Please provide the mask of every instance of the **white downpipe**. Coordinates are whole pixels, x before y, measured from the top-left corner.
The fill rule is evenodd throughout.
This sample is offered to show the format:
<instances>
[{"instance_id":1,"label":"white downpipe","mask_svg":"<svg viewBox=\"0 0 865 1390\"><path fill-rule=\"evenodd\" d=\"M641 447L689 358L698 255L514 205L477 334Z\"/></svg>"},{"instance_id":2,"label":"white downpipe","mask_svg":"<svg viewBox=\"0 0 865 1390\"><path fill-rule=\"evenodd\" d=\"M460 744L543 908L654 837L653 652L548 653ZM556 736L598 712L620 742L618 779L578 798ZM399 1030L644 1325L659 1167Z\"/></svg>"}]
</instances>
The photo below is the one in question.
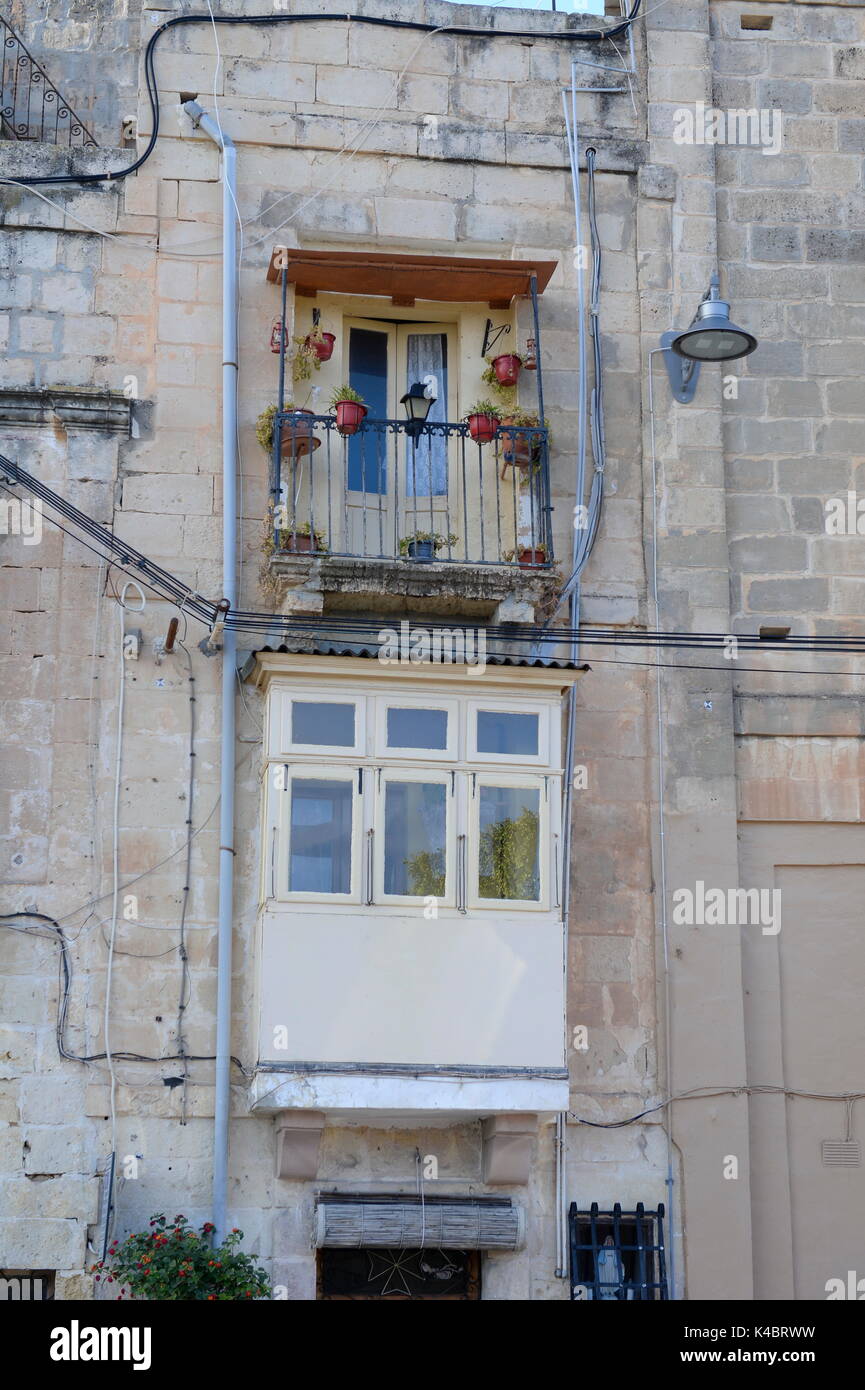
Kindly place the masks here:
<instances>
[{"instance_id":1,"label":"white downpipe","mask_svg":"<svg viewBox=\"0 0 865 1390\"><path fill-rule=\"evenodd\" d=\"M226 625L222 634L221 678L220 811L217 1005L213 1169L213 1215L215 1243L220 1244L226 1235L230 1112L231 991L234 871L235 715L236 634ZM195 101L187 101L183 108L222 151L223 220L222 293L223 329L222 402L223 494L223 596L233 611L237 606L236 556L237 552L237 417L238 374L237 313L236 150L232 141Z\"/></svg>"}]
</instances>

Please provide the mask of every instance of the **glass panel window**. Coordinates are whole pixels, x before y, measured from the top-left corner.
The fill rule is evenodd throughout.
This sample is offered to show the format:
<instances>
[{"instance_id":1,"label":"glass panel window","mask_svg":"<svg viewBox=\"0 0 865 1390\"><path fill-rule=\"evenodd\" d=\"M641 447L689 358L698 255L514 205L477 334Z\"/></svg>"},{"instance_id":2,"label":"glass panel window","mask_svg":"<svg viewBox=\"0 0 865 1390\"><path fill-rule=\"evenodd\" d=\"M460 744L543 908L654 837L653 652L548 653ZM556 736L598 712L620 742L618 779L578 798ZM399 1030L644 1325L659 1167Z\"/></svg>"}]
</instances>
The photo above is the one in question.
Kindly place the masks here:
<instances>
[{"instance_id":1,"label":"glass panel window","mask_svg":"<svg viewBox=\"0 0 865 1390\"><path fill-rule=\"evenodd\" d=\"M442 783L388 780L385 787L384 818L385 843L384 854L384 893L393 896L444 896L446 887L446 786Z\"/></svg>"},{"instance_id":2,"label":"glass panel window","mask_svg":"<svg viewBox=\"0 0 865 1390\"><path fill-rule=\"evenodd\" d=\"M351 890L352 813L353 783L346 780L332 780L294 777L291 786L291 817L289 871L289 892L348 894Z\"/></svg>"},{"instance_id":3,"label":"glass panel window","mask_svg":"<svg viewBox=\"0 0 865 1390\"><path fill-rule=\"evenodd\" d=\"M537 756L539 749L538 714L513 713L480 710L477 714L477 752L481 753L530 756Z\"/></svg>"},{"instance_id":4,"label":"glass panel window","mask_svg":"<svg viewBox=\"0 0 865 1390\"><path fill-rule=\"evenodd\" d=\"M292 701L291 735L292 745L347 747L353 748L355 743L355 704L341 704L299 701Z\"/></svg>"},{"instance_id":5,"label":"glass panel window","mask_svg":"<svg viewBox=\"0 0 865 1390\"><path fill-rule=\"evenodd\" d=\"M387 748L404 748L442 750L447 749L447 734L448 714L446 710L392 707L387 709Z\"/></svg>"},{"instance_id":6,"label":"glass panel window","mask_svg":"<svg viewBox=\"0 0 865 1390\"><path fill-rule=\"evenodd\" d=\"M539 836L540 789L480 785L479 790L479 859L478 870L479 898L484 899L538 901L540 897Z\"/></svg>"}]
</instances>

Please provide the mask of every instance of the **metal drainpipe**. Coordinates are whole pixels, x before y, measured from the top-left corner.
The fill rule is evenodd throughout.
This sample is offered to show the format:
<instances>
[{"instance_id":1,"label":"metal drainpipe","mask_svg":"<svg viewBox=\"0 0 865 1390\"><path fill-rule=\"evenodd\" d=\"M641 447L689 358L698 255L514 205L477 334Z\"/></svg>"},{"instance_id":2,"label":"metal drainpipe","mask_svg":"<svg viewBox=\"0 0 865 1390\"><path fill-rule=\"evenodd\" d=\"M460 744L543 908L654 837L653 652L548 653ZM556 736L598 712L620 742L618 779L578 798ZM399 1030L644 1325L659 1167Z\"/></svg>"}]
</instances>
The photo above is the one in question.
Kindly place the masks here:
<instances>
[{"instance_id":1,"label":"metal drainpipe","mask_svg":"<svg viewBox=\"0 0 865 1390\"><path fill-rule=\"evenodd\" d=\"M235 724L236 634L226 625L222 637L221 686L220 819L216 1049L212 1201L215 1244L220 1244L226 1236L230 1110L231 991L234 867ZM238 373L237 323L236 152L234 144L196 101L187 101L183 108L221 150L223 162L223 281L222 288L223 336L222 396L223 498L223 595L233 610L237 607L236 557L237 551L237 389Z\"/></svg>"}]
</instances>

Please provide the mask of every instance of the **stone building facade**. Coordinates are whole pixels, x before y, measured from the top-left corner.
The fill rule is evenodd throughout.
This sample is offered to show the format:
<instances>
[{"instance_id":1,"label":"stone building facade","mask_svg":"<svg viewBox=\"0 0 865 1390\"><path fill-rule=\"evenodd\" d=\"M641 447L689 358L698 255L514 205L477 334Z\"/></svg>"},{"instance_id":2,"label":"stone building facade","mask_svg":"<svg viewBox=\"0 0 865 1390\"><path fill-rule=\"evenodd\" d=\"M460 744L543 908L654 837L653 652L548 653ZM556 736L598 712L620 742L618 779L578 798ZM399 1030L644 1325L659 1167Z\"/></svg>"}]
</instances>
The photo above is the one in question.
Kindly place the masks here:
<instances>
[{"instance_id":1,"label":"stone building facade","mask_svg":"<svg viewBox=\"0 0 865 1390\"><path fill-rule=\"evenodd\" d=\"M834 651L633 645L645 632L828 638L860 636L865 554L855 501L865 484L862 414L865 21L861 4L690 0L643 9L616 43L572 39L602 21L534 10L360 0L357 19L417 21L437 32L324 18L345 8L320 0L321 22L174 26L156 45L160 136L135 175L84 185L23 187L16 179L120 170L145 149L154 124L142 72L145 44L177 11L172 3L106 3L9 20L96 137L97 147L69 151L37 139L2 142L5 283L0 453L200 596L222 597L222 196L219 149L183 108L194 99L237 146L239 250L238 608L284 615L269 631L238 633L237 746L220 747L220 665L198 620L152 590L141 613L129 570L86 548L46 504L38 545L7 505L2 550L3 872L0 1269L54 1273L58 1298L92 1298L89 1267L104 1231L108 1155L116 1155L114 1230L121 1235L168 1209L209 1220L213 1175L220 759L236 762L229 1216L288 1299L327 1294L328 1210L389 1200L399 1211L515 1212L511 1246L479 1241L468 1284L485 1299L569 1299L566 1210L634 1213L663 1205L669 1296L697 1299L817 1299L862 1256L848 1215L861 1199L856 1078L861 1053L862 721L857 656ZM380 257L429 285L429 263L551 268L538 305L557 581L472 554L429 584L394 554L382 572L325 561L278 566L261 552L272 480L255 422L276 396L281 284L274 249L286 248L288 336L333 331L335 356L310 377L315 411L352 370L352 331L388 337L388 391L404 391L413 331L446 339L450 421L487 393L481 349L488 316L519 349L534 332L527 288L458 299L344 288L333 267ZM546 798L537 917L489 923L479 885L468 910L445 891L421 896L347 884L333 922L318 890L276 891L274 769L298 767L332 787L370 768L353 844L381 828L370 782L390 765L377 740L394 690L410 709L433 697L460 727L461 752L412 763L469 818L478 779ZM580 265L588 277L585 149L595 149L606 456L603 520L579 590L585 641L570 666L390 670L328 643L337 618L400 622L540 623L570 568L580 421L577 334ZM686 326L716 269L734 318L761 340L751 357L703 371L693 401L672 400L659 335ZM470 722L486 702L502 715L534 710L548 734L546 756L485 759ZM289 733L292 699L365 711L368 742L314 747ZM687 919L687 894L780 891L781 922ZM559 711L576 685L568 922L562 935ZM562 101L573 77L582 187L584 247L578 247ZM279 651L289 616L323 620L304 650ZM297 269L305 252L326 253L317 285ZM730 113L754 111L747 140L731 138ZM290 1032L289 1066L275 1061L273 1028ZM441 897L440 916L428 921L409 897ZM535 378L522 371L519 403L531 410ZM259 7L232 0L219 13L241 19ZM477 503L463 499L462 523L477 534ZM183 646L159 652L174 615ZM330 430L315 458L342 458ZM833 498L853 525L826 526ZM122 122L135 115L138 144L122 143ZM307 12L292 0L273 17Z\"/></svg>"}]
</instances>

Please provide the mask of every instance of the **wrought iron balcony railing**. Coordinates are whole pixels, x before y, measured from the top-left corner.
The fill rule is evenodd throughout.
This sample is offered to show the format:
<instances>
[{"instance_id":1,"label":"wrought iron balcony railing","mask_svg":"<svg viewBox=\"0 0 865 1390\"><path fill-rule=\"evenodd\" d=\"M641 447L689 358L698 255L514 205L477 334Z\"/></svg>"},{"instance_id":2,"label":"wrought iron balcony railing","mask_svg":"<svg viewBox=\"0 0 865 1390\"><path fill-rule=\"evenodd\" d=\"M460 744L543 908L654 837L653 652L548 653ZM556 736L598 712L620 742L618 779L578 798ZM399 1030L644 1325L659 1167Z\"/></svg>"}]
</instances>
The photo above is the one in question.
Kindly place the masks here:
<instances>
[{"instance_id":1,"label":"wrought iron balcony railing","mask_svg":"<svg viewBox=\"0 0 865 1390\"><path fill-rule=\"evenodd\" d=\"M5 20L0 16L0 133L4 139L44 142L69 147L96 147L96 140Z\"/></svg>"},{"instance_id":2,"label":"wrought iron balcony railing","mask_svg":"<svg viewBox=\"0 0 865 1390\"><path fill-rule=\"evenodd\" d=\"M399 559L444 563L549 568L553 561L547 429L514 425L501 426L492 442L481 445L472 439L467 424L438 422L419 425L399 420L366 418L354 434L343 436L334 416L291 411L275 415L271 481L275 551L388 561Z\"/></svg>"}]
</instances>

